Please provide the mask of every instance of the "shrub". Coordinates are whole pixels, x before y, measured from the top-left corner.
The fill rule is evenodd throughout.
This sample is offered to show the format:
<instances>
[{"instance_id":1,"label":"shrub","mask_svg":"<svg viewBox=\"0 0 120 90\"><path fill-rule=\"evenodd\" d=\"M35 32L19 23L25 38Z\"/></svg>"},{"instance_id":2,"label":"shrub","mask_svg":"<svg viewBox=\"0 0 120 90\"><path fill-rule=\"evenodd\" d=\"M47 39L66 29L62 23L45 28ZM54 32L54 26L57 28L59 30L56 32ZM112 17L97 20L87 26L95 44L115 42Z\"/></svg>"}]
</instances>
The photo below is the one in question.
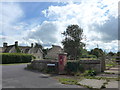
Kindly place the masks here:
<instances>
[{"instance_id":1,"label":"shrub","mask_svg":"<svg viewBox=\"0 0 120 90\"><path fill-rule=\"evenodd\" d=\"M2 57L1 61L3 65L4 64L17 63L26 63L31 62L33 56L29 54L17 53L0 53L0 57Z\"/></svg>"},{"instance_id":2,"label":"shrub","mask_svg":"<svg viewBox=\"0 0 120 90\"><path fill-rule=\"evenodd\" d=\"M68 74L80 72L84 72L84 68L80 63L79 65L79 61L74 61L76 62L67 62L67 64L65 68L65 70L66 70Z\"/></svg>"},{"instance_id":3,"label":"shrub","mask_svg":"<svg viewBox=\"0 0 120 90\"><path fill-rule=\"evenodd\" d=\"M96 71L94 70L87 70L84 72L84 76L95 76L96 75Z\"/></svg>"},{"instance_id":4,"label":"shrub","mask_svg":"<svg viewBox=\"0 0 120 90\"><path fill-rule=\"evenodd\" d=\"M98 58L94 55L82 55L81 58Z\"/></svg>"}]
</instances>

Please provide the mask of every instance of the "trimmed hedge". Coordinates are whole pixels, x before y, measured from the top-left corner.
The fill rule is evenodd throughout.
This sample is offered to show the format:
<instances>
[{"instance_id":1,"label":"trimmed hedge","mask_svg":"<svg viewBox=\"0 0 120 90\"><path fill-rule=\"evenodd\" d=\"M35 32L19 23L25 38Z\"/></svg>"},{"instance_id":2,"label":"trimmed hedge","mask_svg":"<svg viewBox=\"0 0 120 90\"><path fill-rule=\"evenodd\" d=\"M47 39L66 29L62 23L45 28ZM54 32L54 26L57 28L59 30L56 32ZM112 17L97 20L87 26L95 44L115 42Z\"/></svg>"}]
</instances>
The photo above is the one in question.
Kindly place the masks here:
<instances>
[{"instance_id":1,"label":"trimmed hedge","mask_svg":"<svg viewBox=\"0 0 120 90\"><path fill-rule=\"evenodd\" d=\"M2 64L6 64L15 63L26 63L31 62L31 61L33 57L31 54L15 53L0 53L0 57L2 57L2 59L0 59L0 62L2 62Z\"/></svg>"}]
</instances>

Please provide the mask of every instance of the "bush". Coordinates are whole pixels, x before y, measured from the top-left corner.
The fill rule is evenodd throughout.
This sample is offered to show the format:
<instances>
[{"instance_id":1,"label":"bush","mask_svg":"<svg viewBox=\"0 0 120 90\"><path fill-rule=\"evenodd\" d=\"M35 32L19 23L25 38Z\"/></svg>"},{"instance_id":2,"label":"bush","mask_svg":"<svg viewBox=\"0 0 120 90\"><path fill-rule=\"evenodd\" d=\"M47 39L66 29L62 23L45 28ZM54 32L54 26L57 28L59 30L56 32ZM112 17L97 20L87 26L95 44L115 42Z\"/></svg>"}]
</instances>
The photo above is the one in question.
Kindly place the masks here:
<instances>
[{"instance_id":1,"label":"bush","mask_svg":"<svg viewBox=\"0 0 120 90\"><path fill-rule=\"evenodd\" d=\"M79 61L74 61L76 62L67 62L67 64L65 68L65 70L66 70L68 74L80 72L84 72L84 68L80 63L79 65Z\"/></svg>"},{"instance_id":2,"label":"bush","mask_svg":"<svg viewBox=\"0 0 120 90\"><path fill-rule=\"evenodd\" d=\"M96 75L96 71L94 70L87 70L84 72L84 76L95 76Z\"/></svg>"},{"instance_id":3,"label":"bush","mask_svg":"<svg viewBox=\"0 0 120 90\"><path fill-rule=\"evenodd\" d=\"M1 61L3 65L4 64L17 63L26 63L31 62L33 56L29 54L17 53L0 53L0 57L2 57Z\"/></svg>"},{"instance_id":4,"label":"bush","mask_svg":"<svg viewBox=\"0 0 120 90\"><path fill-rule=\"evenodd\" d=\"M98 58L94 55L82 55L81 58Z\"/></svg>"}]
</instances>

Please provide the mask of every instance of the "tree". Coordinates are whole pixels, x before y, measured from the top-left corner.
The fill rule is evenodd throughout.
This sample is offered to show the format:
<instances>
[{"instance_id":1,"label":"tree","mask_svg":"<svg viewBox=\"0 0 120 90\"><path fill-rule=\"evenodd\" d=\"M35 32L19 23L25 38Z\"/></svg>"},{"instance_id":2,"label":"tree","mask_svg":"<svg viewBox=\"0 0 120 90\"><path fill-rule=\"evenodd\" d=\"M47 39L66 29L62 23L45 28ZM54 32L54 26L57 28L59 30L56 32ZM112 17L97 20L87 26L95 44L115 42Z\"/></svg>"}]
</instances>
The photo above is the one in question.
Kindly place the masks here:
<instances>
[{"instance_id":1,"label":"tree","mask_svg":"<svg viewBox=\"0 0 120 90\"><path fill-rule=\"evenodd\" d=\"M41 48L42 51L43 47L41 44L35 43L35 48Z\"/></svg>"},{"instance_id":2,"label":"tree","mask_svg":"<svg viewBox=\"0 0 120 90\"><path fill-rule=\"evenodd\" d=\"M91 50L90 53L91 54L97 56L97 58L103 56L105 54L102 49L96 48L95 48Z\"/></svg>"},{"instance_id":3,"label":"tree","mask_svg":"<svg viewBox=\"0 0 120 90\"><path fill-rule=\"evenodd\" d=\"M49 49L47 48L42 50L43 52L43 57L45 60L45 56L46 56Z\"/></svg>"},{"instance_id":4,"label":"tree","mask_svg":"<svg viewBox=\"0 0 120 90\"><path fill-rule=\"evenodd\" d=\"M109 52L108 55L110 56L114 56L116 54L112 52Z\"/></svg>"},{"instance_id":5,"label":"tree","mask_svg":"<svg viewBox=\"0 0 120 90\"><path fill-rule=\"evenodd\" d=\"M62 42L64 49L65 52L69 54L68 55L71 59L75 59L75 60L79 58L81 54L81 49L84 49L82 48L86 45L85 44L81 42L83 35L83 29L81 28L77 25L69 25L66 30L66 31L63 32L65 33L61 33L65 36L65 38Z\"/></svg>"},{"instance_id":6,"label":"tree","mask_svg":"<svg viewBox=\"0 0 120 90\"><path fill-rule=\"evenodd\" d=\"M120 56L120 51L118 51L117 54L117 56Z\"/></svg>"}]
</instances>

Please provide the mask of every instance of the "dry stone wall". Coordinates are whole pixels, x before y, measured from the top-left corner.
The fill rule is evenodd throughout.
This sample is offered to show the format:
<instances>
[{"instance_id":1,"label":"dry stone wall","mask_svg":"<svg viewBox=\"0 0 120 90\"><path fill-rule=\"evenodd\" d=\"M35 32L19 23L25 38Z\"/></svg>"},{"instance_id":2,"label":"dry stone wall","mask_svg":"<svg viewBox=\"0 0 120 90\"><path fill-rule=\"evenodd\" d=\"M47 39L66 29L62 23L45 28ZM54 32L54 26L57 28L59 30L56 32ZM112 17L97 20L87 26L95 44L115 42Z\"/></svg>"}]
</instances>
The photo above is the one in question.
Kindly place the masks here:
<instances>
[{"instance_id":1,"label":"dry stone wall","mask_svg":"<svg viewBox=\"0 0 120 90\"><path fill-rule=\"evenodd\" d=\"M45 69L49 68L48 64L55 64L54 69L55 67L57 71L59 71L58 68L58 61L54 60L34 60L34 62L33 60L29 66L31 66L33 69L40 70L40 71ZM85 70L89 70L92 69L96 71L97 72L102 72L103 70L102 66L103 68L103 66L101 61L103 60L80 60L79 63L83 65Z\"/></svg>"}]
</instances>

